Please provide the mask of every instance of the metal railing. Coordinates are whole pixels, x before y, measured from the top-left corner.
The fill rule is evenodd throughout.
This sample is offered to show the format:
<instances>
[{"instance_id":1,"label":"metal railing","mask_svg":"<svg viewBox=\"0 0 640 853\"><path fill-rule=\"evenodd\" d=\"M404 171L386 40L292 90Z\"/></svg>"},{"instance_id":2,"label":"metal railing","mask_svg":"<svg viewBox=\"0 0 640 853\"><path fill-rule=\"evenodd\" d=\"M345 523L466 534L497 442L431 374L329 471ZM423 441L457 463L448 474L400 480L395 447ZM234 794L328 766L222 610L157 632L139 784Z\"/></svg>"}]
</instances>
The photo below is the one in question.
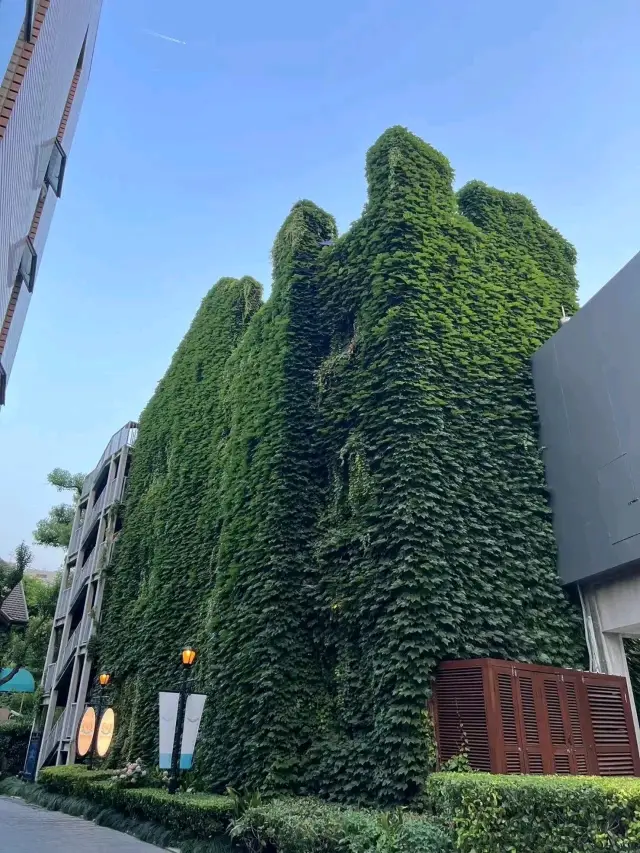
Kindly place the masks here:
<instances>
[{"instance_id":1,"label":"metal railing","mask_svg":"<svg viewBox=\"0 0 640 853\"><path fill-rule=\"evenodd\" d=\"M77 701L66 707L64 714L64 721L62 729L62 740L69 740L73 737L77 710Z\"/></svg>"},{"instance_id":2,"label":"metal railing","mask_svg":"<svg viewBox=\"0 0 640 853\"><path fill-rule=\"evenodd\" d=\"M58 657L56 673L56 678L59 678L73 654L78 645L80 637L80 631L82 623L80 623L71 634L66 643L62 652Z\"/></svg>"},{"instance_id":3,"label":"metal railing","mask_svg":"<svg viewBox=\"0 0 640 853\"><path fill-rule=\"evenodd\" d=\"M40 756L39 765L45 762L48 758L53 750L59 743L61 739L65 716L66 716L66 708L60 715L51 730L42 747Z\"/></svg>"},{"instance_id":4,"label":"metal railing","mask_svg":"<svg viewBox=\"0 0 640 853\"><path fill-rule=\"evenodd\" d=\"M82 490L82 497L88 494L102 470L106 461L112 456L125 446L133 446L137 438L138 430L137 424L130 422L113 435L109 443L105 449L99 462L93 471L85 479Z\"/></svg>"},{"instance_id":5,"label":"metal railing","mask_svg":"<svg viewBox=\"0 0 640 853\"><path fill-rule=\"evenodd\" d=\"M92 527L106 504L108 490L108 485L105 486L95 502L89 512L89 523L85 525L88 533Z\"/></svg>"},{"instance_id":6,"label":"metal railing","mask_svg":"<svg viewBox=\"0 0 640 853\"><path fill-rule=\"evenodd\" d=\"M82 588L85 582L91 575L95 566L98 552L98 547L95 547L86 561L79 569L77 567L75 574L72 587L71 597L75 598L77 594Z\"/></svg>"},{"instance_id":7,"label":"metal railing","mask_svg":"<svg viewBox=\"0 0 640 853\"><path fill-rule=\"evenodd\" d=\"M55 618L58 619L66 615L69 602L69 598L71 594L71 586L64 589L61 589L56 607Z\"/></svg>"},{"instance_id":8,"label":"metal railing","mask_svg":"<svg viewBox=\"0 0 640 853\"><path fill-rule=\"evenodd\" d=\"M69 553L75 553L78 549L80 547L84 525L85 517L87 516L83 516L83 517L78 523L73 532L70 542L69 549Z\"/></svg>"},{"instance_id":9,"label":"metal railing","mask_svg":"<svg viewBox=\"0 0 640 853\"><path fill-rule=\"evenodd\" d=\"M45 675L44 679L43 690L45 694L50 692L53 686L54 679L55 675L56 663L51 663L53 664L48 665L45 671Z\"/></svg>"},{"instance_id":10,"label":"metal railing","mask_svg":"<svg viewBox=\"0 0 640 853\"><path fill-rule=\"evenodd\" d=\"M93 621L90 615L87 615L81 625L81 630L79 642L80 645L85 645L89 640L91 636L93 627Z\"/></svg>"}]
</instances>

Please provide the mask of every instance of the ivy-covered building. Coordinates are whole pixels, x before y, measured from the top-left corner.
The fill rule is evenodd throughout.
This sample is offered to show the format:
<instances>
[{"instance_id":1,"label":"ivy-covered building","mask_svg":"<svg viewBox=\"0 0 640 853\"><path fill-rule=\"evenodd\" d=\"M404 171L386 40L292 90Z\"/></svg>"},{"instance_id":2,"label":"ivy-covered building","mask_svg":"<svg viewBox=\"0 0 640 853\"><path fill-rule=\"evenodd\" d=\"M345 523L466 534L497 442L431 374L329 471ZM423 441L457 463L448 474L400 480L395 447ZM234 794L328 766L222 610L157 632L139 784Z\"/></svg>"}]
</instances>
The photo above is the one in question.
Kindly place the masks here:
<instances>
[{"instance_id":1,"label":"ivy-covered building","mask_svg":"<svg viewBox=\"0 0 640 853\"><path fill-rule=\"evenodd\" d=\"M271 296L263 303L260 285L251 278L222 279L210 291L141 418L125 504L123 532L108 571L103 620L97 640L101 665L113 673L119 722L114 757L155 756L159 691L174 685L179 651L185 642L198 643L200 687L211 694L197 755L199 777L215 790L231 785L391 802L408 801L417 793L428 769L431 743L427 707L435 666L444 659L488 656L568 666L585 665L585 648L580 610L565 596L556 573L556 550L537 432L537 412L530 366L531 355L556 331L562 312L576 310L575 251L526 199L473 182L454 193L452 168L444 156L403 128L385 131L367 155L368 200L362 217L341 237L331 216L308 200L295 204L275 239Z\"/></svg>"}]
</instances>

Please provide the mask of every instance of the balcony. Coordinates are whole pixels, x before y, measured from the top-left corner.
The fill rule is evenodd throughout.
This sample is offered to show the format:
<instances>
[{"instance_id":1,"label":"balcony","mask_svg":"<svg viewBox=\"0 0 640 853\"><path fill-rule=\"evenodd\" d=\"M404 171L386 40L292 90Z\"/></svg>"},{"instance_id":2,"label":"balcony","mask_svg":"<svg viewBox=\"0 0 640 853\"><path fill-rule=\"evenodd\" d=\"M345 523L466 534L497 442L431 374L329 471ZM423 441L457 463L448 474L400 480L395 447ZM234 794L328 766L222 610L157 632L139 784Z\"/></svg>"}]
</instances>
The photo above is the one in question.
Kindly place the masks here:
<instances>
[{"instance_id":1,"label":"balcony","mask_svg":"<svg viewBox=\"0 0 640 853\"><path fill-rule=\"evenodd\" d=\"M79 642L81 646L87 644L91 636L93 627L93 621L90 616L87 616L81 626L81 630Z\"/></svg>"},{"instance_id":2,"label":"balcony","mask_svg":"<svg viewBox=\"0 0 640 853\"><path fill-rule=\"evenodd\" d=\"M66 709L61 713L48 736L43 742L38 763L40 768L58 746L61 740L64 722L66 714Z\"/></svg>"},{"instance_id":3,"label":"balcony","mask_svg":"<svg viewBox=\"0 0 640 853\"><path fill-rule=\"evenodd\" d=\"M86 562L78 569L76 567L76 571L71 589L71 597L74 601L79 592L83 587L86 581L91 575L96 559L98 549L94 548Z\"/></svg>"},{"instance_id":4,"label":"balcony","mask_svg":"<svg viewBox=\"0 0 640 853\"><path fill-rule=\"evenodd\" d=\"M64 589L61 589L56 607L55 618L57 620L64 618L68 610L69 600L71 593L71 586Z\"/></svg>"},{"instance_id":5,"label":"balcony","mask_svg":"<svg viewBox=\"0 0 640 853\"><path fill-rule=\"evenodd\" d=\"M72 739L76 728L76 723L77 703L73 703L67 706L64 713L64 720L62 728L62 741L68 741Z\"/></svg>"},{"instance_id":6,"label":"balcony","mask_svg":"<svg viewBox=\"0 0 640 853\"><path fill-rule=\"evenodd\" d=\"M69 549L69 554L76 553L79 547L80 547L84 525L84 516L78 523L75 528L72 535L70 542Z\"/></svg>"},{"instance_id":7,"label":"balcony","mask_svg":"<svg viewBox=\"0 0 640 853\"><path fill-rule=\"evenodd\" d=\"M56 679L59 679L66 667L66 666L73 655L79 643L81 623L75 629L69 637L61 653L58 658L56 672Z\"/></svg>"},{"instance_id":8,"label":"balcony","mask_svg":"<svg viewBox=\"0 0 640 853\"><path fill-rule=\"evenodd\" d=\"M108 459L126 446L132 447L135 443L138 431L137 424L130 422L113 436L107 447L106 447L98 464L94 470L85 480L82 491L82 497L88 494L95 483L103 468Z\"/></svg>"},{"instance_id":9,"label":"balcony","mask_svg":"<svg viewBox=\"0 0 640 853\"><path fill-rule=\"evenodd\" d=\"M55 676L56 664L57 663L53 663L47 666L44 674L43 685L43 690L44 694L49 694L53 686Z\"/></svg>"},{"instance_id":10,"label":"balcony","mask_svg":"<svg viewBox=\"0 0 640 853\"><path fill-rule=\"evenodd\" d=\"M105 507L108 491L108 487L106 484L89 512L89 523L87 526L87 531L92 527L99 515Z\"/></svg>"}]
</instances>

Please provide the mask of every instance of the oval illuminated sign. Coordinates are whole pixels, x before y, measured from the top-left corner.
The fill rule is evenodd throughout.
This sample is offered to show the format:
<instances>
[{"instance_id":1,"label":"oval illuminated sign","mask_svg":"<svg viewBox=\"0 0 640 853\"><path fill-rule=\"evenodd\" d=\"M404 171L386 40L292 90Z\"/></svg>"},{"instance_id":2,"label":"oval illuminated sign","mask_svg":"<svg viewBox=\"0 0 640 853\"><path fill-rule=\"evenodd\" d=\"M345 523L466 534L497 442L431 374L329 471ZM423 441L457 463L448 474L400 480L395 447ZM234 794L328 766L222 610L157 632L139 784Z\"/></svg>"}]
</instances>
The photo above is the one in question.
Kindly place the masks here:
<instances>
[{"instance_id":1,"label":"oval illuminated sign","mask_svg":"<svg viewBox=\"0 0 640 853\"><path fill-rule=\"evenodd\" d=\"M85 712L80 723L77 738L77 754L81 757L86 756L90 751L93 741L96 725L96 717L95 710L90 706Z\"/></svg>"},{"instance_id":2,"label":"oval illuminated sign","mask_svg":"<svg viewBox=\"0 0 640 853\"><path fill-rule=\"evenodd\" d=\"M113 737L115 726L115 715L113 709L108 708L104 713L101 719L98 732L97 745L97 752L99 757L105 757L110 747Z\"/></svg>"}]
</instances>

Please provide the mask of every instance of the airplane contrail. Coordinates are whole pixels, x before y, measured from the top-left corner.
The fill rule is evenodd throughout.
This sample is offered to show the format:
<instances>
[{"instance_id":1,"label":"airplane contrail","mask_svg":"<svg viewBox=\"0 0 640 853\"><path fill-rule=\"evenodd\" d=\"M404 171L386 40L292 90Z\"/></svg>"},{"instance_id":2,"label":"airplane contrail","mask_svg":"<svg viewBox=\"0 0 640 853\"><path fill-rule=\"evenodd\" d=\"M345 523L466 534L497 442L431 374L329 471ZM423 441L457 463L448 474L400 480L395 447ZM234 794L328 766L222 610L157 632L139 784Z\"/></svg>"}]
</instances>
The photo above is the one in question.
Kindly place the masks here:
<instances>
[{"instance_id":1,"label":"airplane contrail","mask_svg":"<svg viewBox=\"0 0 640 853\"><path fill-rule=\"evenodd\" d=\"M151 36L155 37L174 43L183 45L187 45L187 42L176 38L153 31L149 30L144 30L145 33Z\"/></svg>"}]
</instances>

